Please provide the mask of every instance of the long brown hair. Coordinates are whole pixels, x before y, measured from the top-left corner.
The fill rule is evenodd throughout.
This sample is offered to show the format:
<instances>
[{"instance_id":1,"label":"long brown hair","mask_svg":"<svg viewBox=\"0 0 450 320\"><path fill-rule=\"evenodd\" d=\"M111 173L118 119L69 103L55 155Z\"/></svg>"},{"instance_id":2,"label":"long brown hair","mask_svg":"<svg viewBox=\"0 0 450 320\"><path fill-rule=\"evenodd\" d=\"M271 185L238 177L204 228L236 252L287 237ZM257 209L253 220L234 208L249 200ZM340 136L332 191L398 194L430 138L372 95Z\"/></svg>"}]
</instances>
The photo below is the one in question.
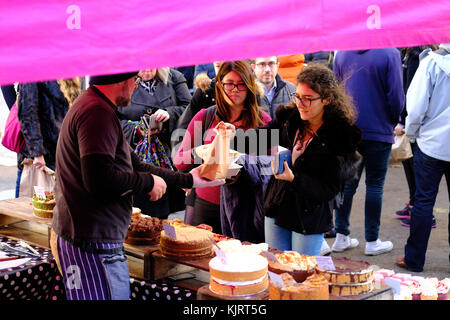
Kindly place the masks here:
<instances>
[{"instance_id":1,"label":"long brown hair","mask_svg":"<svg viewBox=\"0 0 450 320\"><path fill-rule=\"evenodd\" d=\"M230 107L225 98L226 94L222 85L222 81L226 74L232 71L238 73L247 87L247 94L241 116L243 126L247 128L255 128L264 124L262 117L262 108L258 106L257 98L258 90L256 79L249 64L243 61L232 61L230 62L223 62L217 74L216 79L215 91L217 108L216 116L219 120L229 122L231 118Z\"/></svg>"}]
</instances>

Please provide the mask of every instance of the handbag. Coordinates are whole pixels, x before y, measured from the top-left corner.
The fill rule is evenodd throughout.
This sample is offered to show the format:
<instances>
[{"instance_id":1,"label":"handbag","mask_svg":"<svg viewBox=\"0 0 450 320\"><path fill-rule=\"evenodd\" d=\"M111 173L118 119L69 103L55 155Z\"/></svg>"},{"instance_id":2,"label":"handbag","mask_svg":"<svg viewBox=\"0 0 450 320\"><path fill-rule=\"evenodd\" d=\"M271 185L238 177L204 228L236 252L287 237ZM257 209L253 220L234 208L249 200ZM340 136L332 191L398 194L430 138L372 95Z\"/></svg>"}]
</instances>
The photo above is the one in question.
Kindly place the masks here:
<instances>
[{"instance_id":1,"label":"handbag","mask_svg":"<svg viewBox=\"0 0 450 320\"><path fill-rule=\"evenodd\" d=\"M26 159L22 162L23 166L23 169L20 182L19 197L33 197L34 190L34 186L43 187L47 191L53 192L55 184L55 172L46 166L43 170L39 169L34 165L32 159Z\"/></svg>"},{"instance_id":2,"label":"handbag","mask_svg":"<svg viewBox=\"0 0 450 320\"><path fill-rule=\"evenodd\" d=\"M134 135L136 135L137 127L141 127L142 131L146 133L146 136L139 141L134 151L142 161L160 167L169 169L174 171L174 166L172 161L163 143L159 139L157 135L150 135L151 127L150 122L149 122L144 115L139 122L134 122L135 126Z\"/></svg>"},{"instance_id":3,"label":"handbag","mask_svg":"<svg viewBox=\"0 0 450 320\"><path fill-rule=\"evenodd\" d=\"M2 145L8 149L12 151L17 153L21 153L25 145L25 141L23 135L21 131L21 126L18 118L17 103L14 103L9 113L5 126L4 135L2 139Z\"/></svg>"},{"instance_id":4,"label":"handbag","mask_svg":"<svg viewBox=\"0 0 450 320\"><path fill-rule=\"evenodd\" d=\"M391 163L400 162L401 162L410 158L414 156L413 155L409 139L407 138L405 134L404 134L400 136L394 136L394 144L392 145L392 149L389 162Z\"/></svg>"}]
</instances>

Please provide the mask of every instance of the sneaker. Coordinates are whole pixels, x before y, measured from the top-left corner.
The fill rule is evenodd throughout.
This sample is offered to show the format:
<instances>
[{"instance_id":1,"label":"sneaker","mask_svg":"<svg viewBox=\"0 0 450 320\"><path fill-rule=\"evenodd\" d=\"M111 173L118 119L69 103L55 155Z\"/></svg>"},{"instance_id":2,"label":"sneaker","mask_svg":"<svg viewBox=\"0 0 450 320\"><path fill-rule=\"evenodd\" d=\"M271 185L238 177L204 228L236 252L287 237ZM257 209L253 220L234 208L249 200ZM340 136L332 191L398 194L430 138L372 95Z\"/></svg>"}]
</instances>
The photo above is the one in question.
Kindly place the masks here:
<instances>
[{"instance_id":1,"label":"sneaker","mask_svg":"<svg viewBox=\"0 0 450 320\"><path fill-rule=\"evenodd\" d=\"M333 252L341 252L346 250L349 249L357 247L359 245L359 241L356 239L351 238L347 235L348 236L338 233L336 233L336 238L333 244L332 249Z\"/></svg>"},{"instance_id":2,"label":"sneaker","mask_svg":"<svg viewBox=\"0 0 450 320\"><path fill-rule=\"evenodd\" d=\"M395 216L399 219L409 219L411 215L411 212L412 206L408 203L402 210L396 211Z\"/></svg>"},{"instance_id":3,"label":"sneaker","mask_svg":"<svg viewBox=\"0 0 450 320\"><path fill-rule=\"evenodd\" d=\"M377 255L389 252L393 249L393 245L391 241L382 241L379 239L375 240L377 241L367 242L366 244L365 251L365 255Z\"/></svg>"},{"instance_id":4,"label":"sneaker","mask_svg":"<svg viewBox=\"0 0 450 320\"><path fill-rule=\"evenodd\" d=\"M410 227L410 223L411 223L409 218L407 219L402 219L400 222L401 225L406 227ZM432 222L432 228L436 228L437 226L436 220L434 216L433 215Z\"/></svg>"},{"instance_id":5,"label":"sneaker","mask_svg":"<svg viewBox=\"0 0 450 320\"><path fill-rule=\"evenodd\" d=\"M325 256L330 254L331 252L331 250L326 240L324 239L322 243L321 251L320 252L320 256Z\"/></svg>"}]
</instances>

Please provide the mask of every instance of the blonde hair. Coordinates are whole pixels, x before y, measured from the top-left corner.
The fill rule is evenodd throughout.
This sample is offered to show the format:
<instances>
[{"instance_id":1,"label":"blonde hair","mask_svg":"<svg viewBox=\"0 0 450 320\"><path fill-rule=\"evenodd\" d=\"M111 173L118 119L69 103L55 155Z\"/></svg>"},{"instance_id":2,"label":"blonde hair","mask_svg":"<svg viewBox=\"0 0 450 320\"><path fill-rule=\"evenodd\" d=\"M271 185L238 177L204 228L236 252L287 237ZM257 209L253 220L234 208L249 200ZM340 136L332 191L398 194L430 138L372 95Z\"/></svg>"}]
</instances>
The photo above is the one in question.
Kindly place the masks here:
<instances>
[{"instance_id":1,"label":"blonde hair","mask_svg":"<svg viewBox=\"0 0 450 320\"><path fill-rule=\"evenodd\" d=\"M71 79L63 79L57 80L58 85L59 83L60 89L61 91L68 102L70 108L76 98L81 94L81 82L80 78L73 78Z\"/></svg>"},{"instance_id":2,"label":"blonde hair","mask_svg":"<svg viewBox=\"0 0 450 320\"><path fill-rule=\"evenodd\" d=\"M165 85L167 85L170 71L170 68L168 67L164 67L166 68L158 68L155 77L157 78Z\"/></svg>"}]
</instances>

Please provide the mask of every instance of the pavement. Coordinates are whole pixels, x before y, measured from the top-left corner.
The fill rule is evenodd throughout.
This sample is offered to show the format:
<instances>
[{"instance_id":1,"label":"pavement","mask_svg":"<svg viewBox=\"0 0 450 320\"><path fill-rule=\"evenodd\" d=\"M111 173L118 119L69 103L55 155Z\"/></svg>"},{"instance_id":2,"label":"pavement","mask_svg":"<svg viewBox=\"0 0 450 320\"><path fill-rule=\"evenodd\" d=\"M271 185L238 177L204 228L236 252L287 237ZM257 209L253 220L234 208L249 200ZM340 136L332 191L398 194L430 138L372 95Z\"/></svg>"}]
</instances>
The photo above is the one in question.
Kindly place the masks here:
<instances>
[{"instance_id":1,"label":"pavement","mask_svg":"<svg viewBox=\"0 0 450 320\"><path fill-rule=\"evenodd\" d=\"M398 273L408 273L428 277L435 277L442 279L450 277L450 268L449 255L450 251L448 230L449 216L449 199L445 177L441 182L434 210L434 214L437 221L437 228L432 229L429 241L425 267L423 273L414 273L400 268L395 265L396 256L404 255L404 246L409 235L409 228L400 225L400 221L394 215L395 211L402 209L408 201L409 192L403 169L400 164L394 164L389 167L385 183L380 232L379 236L381 240L389 240L393 242L394 247L391 252L375 256L365 256L364 251L365 246L364 233L364 198L365 192L364 173L354 198L350 222L351 237L358 239L360 243L358 247L339 253L330 253L335 257L347 257L354 260L363 260L381 268L392 269ZM13 198L17 171L15 166L0 166L0 200ZM168 217L170 218L183 217L182 211ZM326 239L331 248L335 239Z\"/></svg>"}]
</instances>

